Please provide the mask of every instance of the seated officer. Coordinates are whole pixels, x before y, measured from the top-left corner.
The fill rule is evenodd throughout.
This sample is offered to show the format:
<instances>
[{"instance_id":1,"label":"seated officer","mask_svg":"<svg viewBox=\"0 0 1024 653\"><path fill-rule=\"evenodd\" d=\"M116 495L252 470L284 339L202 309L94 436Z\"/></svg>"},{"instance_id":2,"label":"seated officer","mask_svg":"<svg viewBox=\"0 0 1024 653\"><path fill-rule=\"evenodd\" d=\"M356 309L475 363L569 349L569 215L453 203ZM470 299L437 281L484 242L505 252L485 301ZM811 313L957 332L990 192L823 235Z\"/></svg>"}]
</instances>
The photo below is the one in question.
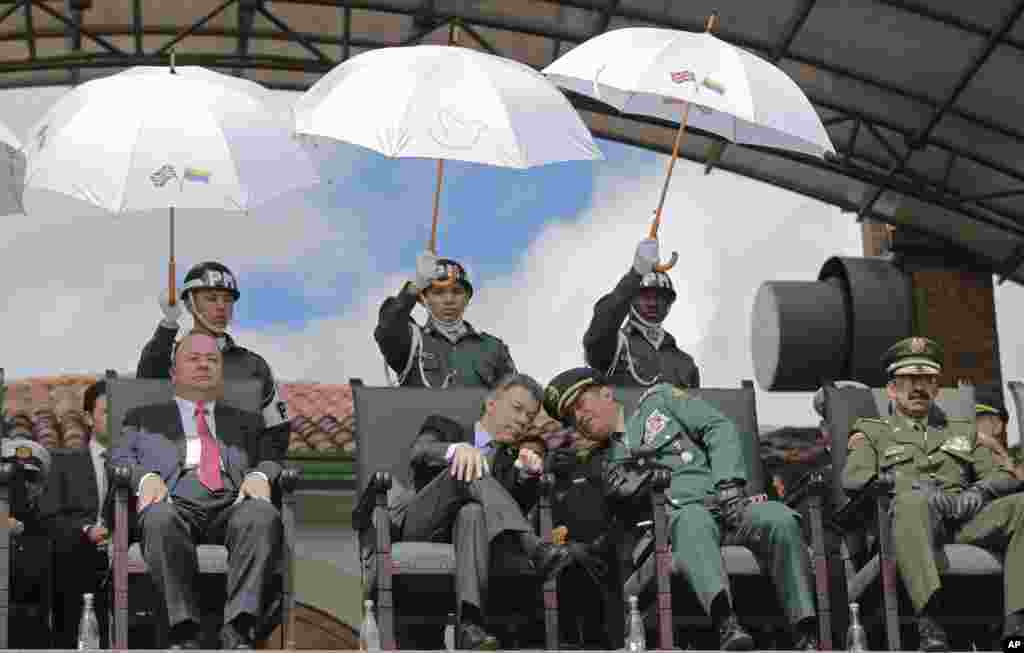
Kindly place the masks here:
<instances>
[{"instance_id":1,"label":"seated officer","mask_svg":"<svg viewBox=\"0 0 1024 653\"><path fill-rule=\"evenodd\" d=\"M943 351L939 344L927 338L915 337L899 341L888 350L882 360L890 379L886 387L891 403L891 416L879 419L860 419L853 425L843 483L847 492L857 492L885 473L896 484L892 508L894 552L898 569L918 616L921 651L949 650L947 635L937 619L941 585L935 547L951 542L992 546L1005 550L1005 634L1024 634L1024 585L1010 580L1024 572L1024 495L1003 496L1021 487L1008 468L995 463L991 449L979 445L977 434L968 420L946 419L943 425L930 424L929 414L938 393Z\"/></svg>"},{"instance_id":2,"label":"seated officer","mask_svg":"<svg viewBox=\"0 0 1024 653\"><path fill-rule=\"evenodd\" d=\"M475 330L463 317L473 293L473 288L462 265L450 259L440 259L431 252L425 252L417 258L417 276L415 281L407 283L396 296L387 298L381 307L374 337L390 369L398 375L396 385L426 387L484 386L492 389L499 380L516 370L507 346L499 339L482 331ZM421 328L412 318L411 313L418 300L424 304L429 316L426 324ZM446 286L444 280L454 278L454 283Z\"/></svg>"},{"instance_id":3,"label":"seated officer","mask_svg":"<svg viewBox=\"0 0 1024 653\"><path fill-rule=\"evenodd\" d=\"M639 484L628 481L622 465L638 448L651 452L656 463L671 468L669 524L674 566L682 571L720 632L720 650L750 650L755 643L743 628L734 613L727 575L723 567L719 546L737 544L750 548L771 572L781 602L794 628L797 650L816 650L818 646L814 598L809 577L810 564L797 513L781 503L747 496L745 489L747 474L736 427L708 403L668 384L658 384L645 393L628 421L605 376L590 368L576 368L556 376L546 389L545 400L549 413L568 423L574 422L581 435L593 439L612 437L607 483L608 496L618 502L630 498L621 495Z\"/></svg>"},{"instance_id":4,"label":"seated officer","mask_svg":"<svg viewBox=\"0 0 1024 653\"><path fill-rule=\"evenodd\" d=\"M686 387L700 387L699 371L692 357L677 347L675 338L664 330L662 325L677 297L668 274L654 270L659 258L657 240L645 239L638 244L633 265L613 290L598 301L594 308L593 317L583 339L585 357L588 365L604 372L610 383L615 386L650 386L660 382Z\"/></svg>"},{"instance_id":5,"label":"seated officer","mask_svg":"<svg viewBox=\"0 0 1024 653\"><path fill-rule=\"evenodd\" d=\"M1016 478L1024 481L1024 465L1015 464L1007 449L1007 425L1009 415L1004 403L1001 388L997 385L976 387L976 420L978 435L978 444L993 449L995 463L1011 468Z\"/></svg>"}]
</instances>

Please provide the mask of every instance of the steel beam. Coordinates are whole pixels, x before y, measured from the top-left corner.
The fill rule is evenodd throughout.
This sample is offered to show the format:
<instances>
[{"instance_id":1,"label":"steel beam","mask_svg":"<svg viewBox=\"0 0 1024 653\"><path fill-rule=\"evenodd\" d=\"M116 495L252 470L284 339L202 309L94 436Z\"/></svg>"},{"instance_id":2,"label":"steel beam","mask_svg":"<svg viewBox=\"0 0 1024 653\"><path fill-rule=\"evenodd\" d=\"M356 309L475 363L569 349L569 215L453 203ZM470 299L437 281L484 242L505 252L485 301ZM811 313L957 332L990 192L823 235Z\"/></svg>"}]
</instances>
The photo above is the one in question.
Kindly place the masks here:
<instances>
[{"instance_id":1,"label":"steel beam","mask_svg":"<svg viewBox=\"0 0 1024 653\"><path fill-rule=\"evenodd\" d=\"M26 33L26 43L29 53L29 60L35 60L37 55L36 46L36 36L33 25L32 14L32 3L27 3L23 6L24 12L24 21Z\"/></svg>"},{"instance_id":2,"label":"steel beam","mask_svg":"<svg viewBox=\"0 0 1024 653\"><path fill-rule=\"evenodd\" d=\"M783 31L783 35L780 41L772 52L771 59L773 62L777 62L782 58L787 55L789 48L799 31L804 25L817 0L803 0L790 17Z\"/></svg>"},{"instance_id":3,"label":"steel beam","mask_svg":"<svg viewBox=\"0 0 1024 653\"><path fill-rule=\"evenodd\" d=\"M173 46L202 28L204 25L238 1L239 0L225 0L223 3L170 40L162 45L159 49L154 52L154 55L159 56L165 55Z\"/></svg>"},{"instance_id":4,"label":"steel beam","mask_svg":"<svg viewBox=\"0 0 1024 653\"><path fill-rule=\"evenodd\" d=\"M323 63L329 63L332 67L337 63L328 57L318 48L302 35L293 30L284 21L277 17L263 6L256 7L257 12L289 36Z\"/></svg>"},{"instance_id":5,"label":"steel beam","mask_svg":"<svg viewBox=\"0 0 1024 653\"><path fill-rule=\"evenodd\" d=\"M909 144L908 151L893 167L889 172L890 176L903 170L916 150L925 144L934 129L953 105L981 67L985 64L1000 40L1014 25L1024 11L1024 0L1018 0L1015 6L1004 18L998 28L991 33L984 47L973 57L971 62L961 74L950 93L925 126L917 133ZM858 219L863 218L871 209L884 192L884 185L879 185L858 212Z\"/></svg>"},{"instance_id":6,"label":"steel beam","mask_svg":"<svg viewBox=\"0 0 1024 653\"><path fill-rule=\"evenodd\" d=\"M28 0L28 3L53 17L68 26L73 28L75 25L74 21L66 16L61 12L55 10L41 0ZM122 56L126 56L126 53L106 39L82 27L79 27L79 32L97 43L110 52Z\"/></svg>"},{"instance_id":7,"label":"steel beam","mask_svg":"<svg viewBox=\"0 0 1024 653\"><path fill-rule=\"evenodd\" d=\"M1002 285L1005 281L1013 276L1015 271L1024 263L1024 242L1016 247L1010 256L998 266L998 284Z\"/></svg>"}]
</instances>

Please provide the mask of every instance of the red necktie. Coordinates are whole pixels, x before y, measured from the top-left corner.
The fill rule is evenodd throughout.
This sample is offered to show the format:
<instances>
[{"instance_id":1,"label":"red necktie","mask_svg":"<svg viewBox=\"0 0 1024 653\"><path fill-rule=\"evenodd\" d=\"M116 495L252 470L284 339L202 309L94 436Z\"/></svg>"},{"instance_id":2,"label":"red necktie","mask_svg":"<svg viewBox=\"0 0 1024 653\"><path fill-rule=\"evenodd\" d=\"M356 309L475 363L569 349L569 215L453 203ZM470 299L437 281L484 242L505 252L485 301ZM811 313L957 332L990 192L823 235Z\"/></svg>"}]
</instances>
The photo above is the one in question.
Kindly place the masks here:
<instances>
[{"instance_id":1,"label":"red necktie","mask_svg":"<svg viewBox=\"0 0 1024 653\"><path fill-rule=\"evenodd\" d=\"M207 422L204 401L196 401L196 424L201 446L201 452L199 466L199 480L206 487L212 491L222 490L223 486L220 471L220 452L218 443L210 432Z\"/></svg>"}]
</instances>

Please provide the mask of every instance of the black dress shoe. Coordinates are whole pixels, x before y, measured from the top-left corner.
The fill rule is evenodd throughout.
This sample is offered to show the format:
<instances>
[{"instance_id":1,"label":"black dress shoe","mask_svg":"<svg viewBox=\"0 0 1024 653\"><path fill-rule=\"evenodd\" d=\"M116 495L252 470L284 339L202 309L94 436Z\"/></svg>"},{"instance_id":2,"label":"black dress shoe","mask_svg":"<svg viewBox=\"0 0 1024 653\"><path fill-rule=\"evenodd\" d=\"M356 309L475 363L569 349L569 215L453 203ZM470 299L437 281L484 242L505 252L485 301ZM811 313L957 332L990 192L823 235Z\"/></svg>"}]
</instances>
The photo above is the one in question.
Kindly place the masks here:
<instances>
[{"instance_id":1,"label":"black dress shoe","mask_svg":"<svg viewBox=\"0 0 1024 653\"><path fill-rule=\"evenodd\" d=\"M461 625L457 646L458 650L478 650L493 651L498 650L500 644L498 639L484 630L481 626L470 622Z\"/></svg>"},{"instance_id":2,"label":"black dress shoe","mask_svg":"<svg viewBox=\"0 0 1024 653\"><path fill-rule=\"evenodd\" d=\"M719 650L726 651L748 651L754 649L754 641L752 637L741 625L735 615L731 615L722 621L719 627L720 641L720 645Z\"/></svg>"},{"instance_id":3,"label":"black dress shoe","mask_svg":"<svg viewBox=\"0 0 1024 653\"><path fill-rule=\"evenodd\" d=\"M254 649L254 644L247 628L240 628L233 622L223 625L220 638L223 650L250 650Z\"/></svg>"},{"instance_id":4,"label":"black dress shoe","mask_svg":"<svg viewBox=\"0 0 1024 653\"><path fill-rule=\"evenodd\" d=\"M185 622L176 625L169 630L169 649L174 650L196 650L200 648L199 637L199 630L197 625L191 622Z\"/></svg>"},{"instance_id":5,"label":"black dress shoe","mask_svg":"<svg viewBox=\"0 0 1024 653\"><path fill-rule=\"evenodd\" d=\"M945 631L940 624L930 617L926 616L921 616L918 620L918 627L920 639L919 646L920 650L927 653L940 652L945 652L950 650L947 636Z\"/></svg>"},{"instance_id":6,"label":"black dress shoe","mask_svg":"<svg viewBox=\"0 0 1024 653\"><path fill-rule=\"evenodd\" d=\"M549 543L541 543L536 550L531 558L538 575L545 579L555 576L567 566L573 562L573 557L571 552L565 545Z\"/></svg>"},{"instance_id":7,"label":"black dress shoe","mask_svg":"<svg viewBox=\"0 0 1024 653\"><path fill-rule=\"evenodd\" d=\"M818 651L820 648L819 641L816 635L808 633L803 633L798 636L795 641L794 650L799 651Z\"/></svg>"}]
</instances>

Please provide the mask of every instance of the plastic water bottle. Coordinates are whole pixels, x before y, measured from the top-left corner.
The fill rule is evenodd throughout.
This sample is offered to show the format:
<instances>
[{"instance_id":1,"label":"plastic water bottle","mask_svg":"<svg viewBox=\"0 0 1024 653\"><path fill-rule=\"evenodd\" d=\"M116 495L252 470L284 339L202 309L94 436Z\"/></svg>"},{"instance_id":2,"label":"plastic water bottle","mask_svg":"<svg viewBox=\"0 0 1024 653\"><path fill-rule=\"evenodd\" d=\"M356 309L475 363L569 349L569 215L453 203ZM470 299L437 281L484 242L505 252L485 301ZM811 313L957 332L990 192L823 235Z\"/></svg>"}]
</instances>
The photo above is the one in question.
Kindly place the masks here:
<instances>
[{"instance_id":1,"label":"plastic water bottle","mask_svg":"<svg viewBox=\"0 0 1024 653\"><path fill-rule=\"evenodd\" d=\"M860 622L859 615L859 603L851 603L849 607L850 609L850 625L848 629L846 643L848 653L860 653L868 650L866 632Z\"/></svg>"},{"instance_id":2,"label":"plastic water bottle","mask_svg":"<svg viewBox=\"0 0 1024 653\"><path fill-rule=\"evenodd\" d=\"M374 603L371 599L364 602L365 608L365 614L360 633L360 651L381 651L380 637L377 622L374 615Z\"/></svg>"},{"instance_id":3,"label":"plastic water bottle","mask_svg":"<svg viewBox=\"0 0 1024 653\"><path fill-rule=\"evenodd\" d=\"M456 651L456 627L455 629L456 618L454 613L449 613L446 627L444 633L444 637L445 647L447 651Z\"/></svg>"},{"instance_id":4,"label":"plastic water bottle","mask_svg":"<svg viewBox=\"0 0 1024 653\"><path fill-rule=\"evenodd\" d=\"M100 649L100 641L98 621L95 614L93 601L94 597L92 593L88 593L83 596L84 600L84 604L79 627L78 640L78 650L82 650L95 651Z\"/></svg>"},{"instance_id":5,"label":"plastic water bottle","mask_svg":"<svg viewBox=\"0 0 1024 653\"><path fill-rule=\"evenodd\" d=\"M635 595L628 598L629 604L629 630L625 645L625 650L629 653L642 653L646 650L645 635L645 628L643 618L638 608L638 599Z\"/></svg>"}]
</instances>

